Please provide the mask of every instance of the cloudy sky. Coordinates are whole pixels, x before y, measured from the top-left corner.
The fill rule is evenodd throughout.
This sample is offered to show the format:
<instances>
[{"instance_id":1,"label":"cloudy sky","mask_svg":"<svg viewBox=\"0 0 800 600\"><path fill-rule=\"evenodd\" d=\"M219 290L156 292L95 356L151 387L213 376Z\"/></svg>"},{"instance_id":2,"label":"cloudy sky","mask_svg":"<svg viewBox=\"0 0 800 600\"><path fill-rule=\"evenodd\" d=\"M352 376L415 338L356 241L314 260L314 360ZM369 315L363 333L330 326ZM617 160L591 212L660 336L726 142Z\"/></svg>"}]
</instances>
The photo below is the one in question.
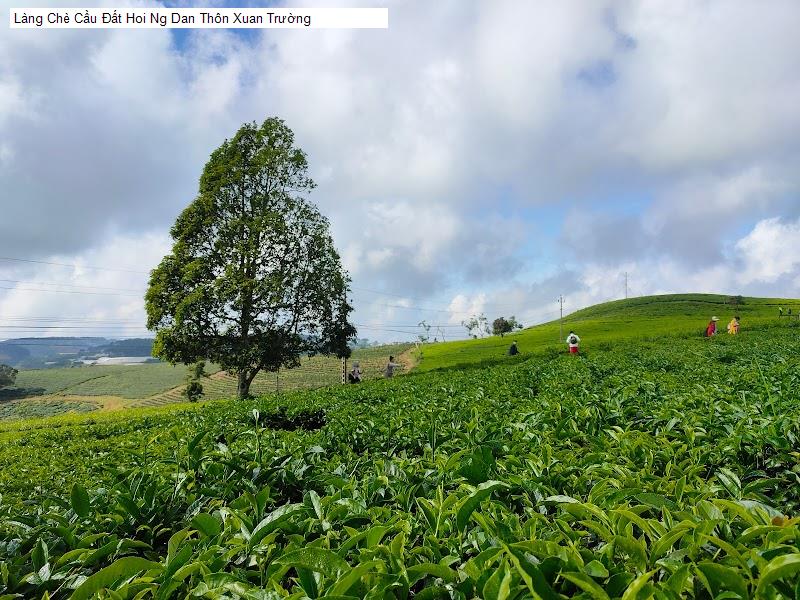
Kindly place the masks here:
<instances>
[{"instance_id":1,"label":"cloudy sky","mask_svg":"<svg viewBox=\"0 0 800 600\"><path fill-rule=\"evenodd\" d=\"M33 335L144 335L143 295L148 273L169 250L168 228L196 193L199 174L211 151L243 123L276 115L285 119L308 154L317 189L310 196L331 219L335 242L353 278L354 319L362 337L381 340L409 339L423 318L450 338L464 335L459 321L482 311L489 317L514 314L527 325L555 318L561 293L567 310L624 296L624 272L632 295L677 292L712 292L800 298L800 4L794 0L763 2L730 0L621 2L472 2L346 2L347 6L389 6L389 30L8 30L8 2L0 12L0 338ZM156 2L107 3L108 6L160 5ZM291 2L289 6L324 6L319 2Z\"/></svg>"}]
</instances>

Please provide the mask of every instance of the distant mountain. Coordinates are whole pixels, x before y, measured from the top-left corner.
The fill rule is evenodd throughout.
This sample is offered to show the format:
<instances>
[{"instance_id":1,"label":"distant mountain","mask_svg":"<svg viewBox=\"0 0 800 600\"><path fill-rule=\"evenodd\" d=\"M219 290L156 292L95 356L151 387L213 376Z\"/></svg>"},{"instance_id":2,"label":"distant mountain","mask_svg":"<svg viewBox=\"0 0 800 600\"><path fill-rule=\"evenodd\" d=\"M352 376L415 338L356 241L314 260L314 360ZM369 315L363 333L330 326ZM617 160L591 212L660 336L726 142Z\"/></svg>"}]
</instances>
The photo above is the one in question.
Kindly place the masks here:
<instances>
[{"instance_id":1,"label":"distant mountain","mask_svg":"<svg viewBox=\"0 0 800 600\"><path fill-rule=\"evenodd\" d=\"M0 342L0 364L10 365L15 367L31 358L31 352L25 346L4 342Z\"/></svg>"},{"instance_id":2,"label":"distant mountain","mask_svg":"<svg viewBox=\"0 0 800 600\"><path fill-rule=\"evenodd\" d=\"M131 338L133 339L115 340L107 344L94 349L94 351L109 357L148 357L152 355L153 338Z\"/></svg>"},{"instance_id":3,"label":"distant mountain","mask_svg":"<svg viewBox=\"0 0 800 600\"><path fill-rule=\"evenodd\" d=\"M12 346L19 348L20 347L27 349L31 356L49 356L82 352L94 348L109 344L112 340L100 337L44 337L42 338L24 338L8 339L0 342L0 346L5 348Z\"/></svg>"},{"instance_id":4,"label":"distant mountain","mask_svg":"<svg viewBox=\"0 0 800 600\"><path fill-rule=\"evenodd\" d=\"M147 338L139 338L119 340L97 337L47 337L45 338L22 338L0 341L0 363L7 364L19 369L34 369L66 366L78 361L103 357L120 357L151 356L153 339Z\"/></svg>"}]
</instances>

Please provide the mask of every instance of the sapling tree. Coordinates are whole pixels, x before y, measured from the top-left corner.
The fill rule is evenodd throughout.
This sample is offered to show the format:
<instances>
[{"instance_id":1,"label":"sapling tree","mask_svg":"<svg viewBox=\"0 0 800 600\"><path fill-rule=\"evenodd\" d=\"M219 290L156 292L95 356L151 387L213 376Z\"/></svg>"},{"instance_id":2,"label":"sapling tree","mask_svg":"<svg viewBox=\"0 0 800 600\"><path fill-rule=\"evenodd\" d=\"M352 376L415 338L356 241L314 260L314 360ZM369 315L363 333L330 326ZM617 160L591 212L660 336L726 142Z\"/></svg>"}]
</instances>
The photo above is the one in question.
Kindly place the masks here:
<instances>
[{"instance_id":1,"label":"sapling tree","mask_svg":"<svg viewBox=\"0 0 800 600\"><path fill-rule=\"evenodd\" d=\"M491 333L487 317L482 313L479 315L474 315L467 320L461 322L462 326L464 326L470 336L474 338L482 337Z\"/></svg>"},{"instance_id":2,"label":"sapling tree","mask_svg":"<svg viewBox=\"0 0 800 600\"><path fill-rule=\"evenodd\" d=\"M16 377L19 371L9 366L4 364L0 364L0 388L6 387L14 385Z\"/></svg>"}]
</instances>

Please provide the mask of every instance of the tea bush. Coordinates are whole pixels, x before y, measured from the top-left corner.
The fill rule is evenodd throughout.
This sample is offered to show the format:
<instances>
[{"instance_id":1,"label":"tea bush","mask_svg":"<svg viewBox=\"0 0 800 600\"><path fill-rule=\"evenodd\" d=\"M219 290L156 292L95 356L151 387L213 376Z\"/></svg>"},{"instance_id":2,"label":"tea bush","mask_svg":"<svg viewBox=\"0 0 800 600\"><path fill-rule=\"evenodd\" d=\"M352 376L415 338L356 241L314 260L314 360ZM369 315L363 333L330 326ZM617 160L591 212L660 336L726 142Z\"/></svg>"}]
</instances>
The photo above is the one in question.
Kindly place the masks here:
<instances>
[{"instance_id":1,"label":"tea bush","mask_svg":"<svg viewBox=\"0 0 800 600\"><path fill-rule=\"evenodd\" d=\"M770 329L733 337L672 339L620 345L582 357L555 355L468 369L455 369L240 402L217 402L175 411L8 429L0 435L0 597L105 598L515 598L797 598L800 590L800 343L794 331Z\"/></svg>"}]
</instances>

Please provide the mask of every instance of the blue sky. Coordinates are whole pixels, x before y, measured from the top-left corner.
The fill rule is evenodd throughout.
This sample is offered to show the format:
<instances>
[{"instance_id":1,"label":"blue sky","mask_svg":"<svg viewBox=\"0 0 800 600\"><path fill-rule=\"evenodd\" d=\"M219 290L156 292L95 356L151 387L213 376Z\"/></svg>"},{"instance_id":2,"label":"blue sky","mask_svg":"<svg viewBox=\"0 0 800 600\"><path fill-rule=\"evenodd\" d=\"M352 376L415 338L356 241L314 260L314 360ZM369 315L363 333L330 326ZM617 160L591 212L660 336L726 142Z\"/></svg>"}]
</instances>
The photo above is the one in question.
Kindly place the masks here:
<instances>
[{"instance_id":1,"label":"blue sky","mask_svg":"<svg viewBox=\"0 0 800 600\"><path fill-rule=\"evenodd\" d=\"M391 340L423 319L455 327L472 314L514 314L528 324L552 318L562 293L568 310L622 296L625 271L635 294L695 291L800 297L800 256L787 249L800 247L800 44L794 28L800 20L800 4L776 0L767 11L756 1L662 2L388 2L390 27L383 31L330 30L8 31L0 38L0 187L4 190L0 254L0 266L0 327L19 322L34 334L55 334L81 316L107 335L144 335L142 296L149 270L169 251L168 227L196 193L197 180L209 153L244 122L276 115L284 118L307 153L317 187L311 197L331 220L335 241L353 278L354 318L367 338Z\"/></svg>"}]
</instances>

